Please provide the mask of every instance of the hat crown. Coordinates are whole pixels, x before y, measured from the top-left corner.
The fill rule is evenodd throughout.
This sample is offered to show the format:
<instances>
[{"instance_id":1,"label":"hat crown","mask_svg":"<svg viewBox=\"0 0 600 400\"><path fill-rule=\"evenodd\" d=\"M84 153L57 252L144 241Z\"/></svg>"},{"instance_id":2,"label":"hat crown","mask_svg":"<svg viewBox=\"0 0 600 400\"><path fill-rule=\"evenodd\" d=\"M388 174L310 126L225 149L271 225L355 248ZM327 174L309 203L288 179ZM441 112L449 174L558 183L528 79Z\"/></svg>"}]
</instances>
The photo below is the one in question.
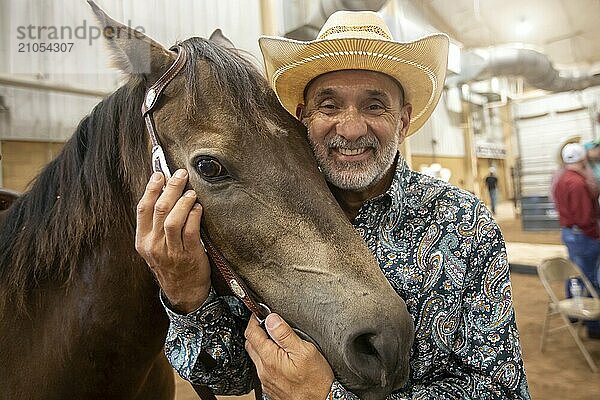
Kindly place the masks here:
<instances>
[{"instance_id":1,"label":"hat crown","mask_svg":"<svg viewBox=\"0 0 600 400\"><path fill-rule=\"evenodd\" d=\"M569 164L576 163L583 160L585 157L586 153L584 148L581 144L577 143L570 143L565 145L561 152L563 161L565 164Z\"/></svg>"},{"instance_id":2,"label":"hat crown","mask_svg":"<svg viewBox=\"0 0 600 400\"><path fill-rule=\"evenodd\" d=\"M337 11L329 17L321 29L316 40L326 40L339 39L358 38L382 40L393 41L392 35L384 20L376 13L370 11Z\"/></svg>"},{"instance_id":3,"label":"hat crown","mask_svg":"<svg viewBox=\"0 0 600 400\"><path fill-rule=\"evenodd\" d=\"M340 11L331 15L314 41L301 41L279 37L261 37L259 41L265 64L267 76L281 103L290 114L295 115L298 104L305 103L304 92L305 88L314 78L329 72L345 70L363 70L380 72L389 76L402 84L405 94L405 100L411 104L413 112L407 136L418 130L431 115L441 95L444 85L448 53L448 37L443 34L434 34L409 42L395 42L389 29L381 16L375 12L361 11Z\"/></svg>"}]
</instances>

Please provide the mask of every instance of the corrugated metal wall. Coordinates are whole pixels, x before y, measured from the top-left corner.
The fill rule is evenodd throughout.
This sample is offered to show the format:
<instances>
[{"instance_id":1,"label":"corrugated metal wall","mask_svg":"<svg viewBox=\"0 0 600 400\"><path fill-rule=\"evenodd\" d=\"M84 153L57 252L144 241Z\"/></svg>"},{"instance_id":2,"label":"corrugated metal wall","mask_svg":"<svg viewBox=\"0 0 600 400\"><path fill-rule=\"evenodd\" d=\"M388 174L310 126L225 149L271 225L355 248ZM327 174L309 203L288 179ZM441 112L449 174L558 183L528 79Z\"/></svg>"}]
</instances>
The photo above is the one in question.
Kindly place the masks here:
<instances>
[{"instance_id":1,"label":"corrugated metal wall","mask_svg":"<svg viewBox=\"0 0 600 400\"><path fill-rule=\"evenodd\" d=\"M96 27L97 23L90 7L85 0L1 0L0 5L0 75L9 78L38 80L68 86L111 92L118 87L122 78L121 74L109 66L109 59L103 39L94 38L90 27ZM149 36L168 47L178 41L193 36L208 37L214 29L221 28L237 47L246 50L260 61L257 40L261 32L261 24L259 0L96 0L97 4L116 20L132 27L140 27ZM0 144L18 141L45 143L48 148L54 148L53 143L63 142L71 136L81 118L90 111L101 98L0 85ZM34 151L30 154L5 154L28 147L6 145L3 150L5 160L0 162L0 186L13 182L21 182L14 190L24 190L22 183L29 179L29 173L23 171L23 176L10 176L3 182L3 169L18 173L20 168L39 163L38 157L27 162L26 157L34 157ZM62 44L73 43L70 52L39 52L39 42ZM50 31L54 27L60 39L51 40ZM6 165L18 159L21 165Z\"/></svg>"},{"instance_id":2,"label":"corrugated metal wall","mask_svg":"<svg viewBox=\"0 0 600 400\"><path fill-rule=\"evenodd\" d=\"M445 93L432 116L419 131L416 135L409 138L411 153L417 155L432 155L432 140L436 140L435 155L453 157L465 155L464 146L464 135L460 123L460 116L453 115L454 111L451 111L447 104L449 97ZM439 31L432 26L423 16L420 10L410 2L398 0L390 0L381 12L395 39L399 41L411 41Z\"/></svg>"},{"instance_id":3,"label":"corrugated metal wall","mask_svg":"<svg viewBox=\"0 0 600 400\"><path fill-rule=\"evenodd\" d=\"M91 9L85 1L77 0L55 1L12 1L0 3L2 17L0 74L28 72L25 76L36 77L79 87L113 90L117 87L120 76L117 72L108 67L109 60L101 40L94 40L90 46L84 41L76 41L71 54L61 54L57 63L55 53L27 52L26 57L30 65L22 65L23 53L19 57L15 52L18 43L35 42L17 38L17 27L29 24L36 26L89 26L95 23ZM149 36L168 46L180 39L185 39L191 36L208 36L216 27L221 27L237 46L258 55L257 39L260 33L260 20L258 0L204 0L152 1L98 0L99 4L114 18L126 24L131 20L131 26L142 26ZM63 140L71 135L77 122L99 99L17 88L0 87L0 92L10 113L10 122L0 133L0 138L23 138L41 140Z\"/></svg>"},{"instance_id":4,"label":"corrugated metal wall","mask_svg":"<svg viewBox=\"0 0 600 400\"><path fill-rule=\"evenodd\" d=\"M90 8L84 0L44 1L40 0L0 1L0 13L2 17L0 44L0 73L41 79L73 86L113 91L118 85L120 74L108 67L109 60L102 41L96 38L91 44L86 40L71 40L74 44L71 53L28 52L17 54L17 46L21 43L34 43L36 40L20 39L18 28L29 25L37 26L76 27L84 25L88 27L96 23ZM147 34L167 46L172 45L175 41L193 36L208 36L215 28L221 27L237 46L258 56L257 38L260 34L260 20L258 0L180 0L176 1L142 0L98 0L99 5L115 19L126 24L143 27ZM0 93L9 112L8 123L1 126L0 139L16 138L34 140L64 140L70 136L79 119L100 99L87 97L0 86Z\"/></svg>"},{"instance_id":5,"label":"corrugated metal wall","mask_svg":"<svg viewBox=\"0 0 600 400\"><path fill-rule=\"evenodd\" d=\"M521 196L547 196L552 175L559 167L557 162L559 149L562 141L568 136L581 135L582 143L592 140L595 136L592 112L596 98L600 99L600 88L595 95L592 91L586 96L576 93L561 93L521 102L515 105L513 110L518 133L521 164Z\"/></svg>"},{"instance_id":6,"label":"corrugated metal wall","mask_svg":"<svg viewBox=\"0 0 600 400\"><path fill-rule=\"evenodd\" d=\"M424 125L415 135L409 138L412 153L416 155L429 155L434 153L439 156L461 157L465 155L465 149L463 128L459 125L459 116L447 109L445 99L442 99L429 120ZM436 142L435 147L432 143L432 140Z\"/></svg>"},{"instance_id":7,"label":"corrugated metal wall","mask_svg":"<svg viewBox=\"0 0 600 400\"><path fill-rule=\"evenodd\" d=\"M566 138L580 135L582 144L597 137L594 119L600 97L600 88L593 88L582 92L561 93L521 102L514 105L513 113L515 117L519 144L520 159L519 168L521 216L524 230L544 230L559 229L558 216L550 197L550 187L553 174L560 168L560 149Z\"/></svg>"}]
</instances>

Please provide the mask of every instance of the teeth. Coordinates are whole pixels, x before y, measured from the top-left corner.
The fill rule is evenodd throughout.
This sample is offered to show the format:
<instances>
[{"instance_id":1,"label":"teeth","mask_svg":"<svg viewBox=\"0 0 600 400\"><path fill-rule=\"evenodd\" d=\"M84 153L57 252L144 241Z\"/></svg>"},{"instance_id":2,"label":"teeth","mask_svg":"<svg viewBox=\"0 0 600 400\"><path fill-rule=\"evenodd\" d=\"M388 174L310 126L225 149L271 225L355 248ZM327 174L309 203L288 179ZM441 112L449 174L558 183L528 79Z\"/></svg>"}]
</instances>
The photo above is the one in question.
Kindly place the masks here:
<instances>
[{"instance_id":1,"label":"teeth","mask_svg":"<svg viewBox=\"0 0 600 400\"><path fill-rule=\"evenodd\" d=\"M358 155L363 153L368 149L364 148L354 149L338 148L337 151L341 154L347 156L349 156Z\"/></svg>"}]
</instances>

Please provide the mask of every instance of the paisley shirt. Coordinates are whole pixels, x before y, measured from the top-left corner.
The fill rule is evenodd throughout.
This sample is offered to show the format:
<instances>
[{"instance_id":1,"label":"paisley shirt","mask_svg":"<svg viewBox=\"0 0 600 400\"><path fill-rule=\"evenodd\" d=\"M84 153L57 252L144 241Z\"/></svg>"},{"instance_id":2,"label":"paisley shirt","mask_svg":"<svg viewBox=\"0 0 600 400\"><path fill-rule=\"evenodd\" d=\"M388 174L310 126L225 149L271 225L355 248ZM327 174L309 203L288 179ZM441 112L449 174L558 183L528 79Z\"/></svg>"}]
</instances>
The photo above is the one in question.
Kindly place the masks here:
<instances>
[{"instance_id":1,"label":"paisley shirt","mask_svg":"<svg viewBox=\"0 0 600 400\"><path fill-rule=\"evenodd\" d=\"M404 299L415 324L415 338L410 361L410 377L404 388L387 398L396 399L530 399L523 365L512 300L509 270L504 242L499 228L484 205L472 195L448 184L410 170L400 156L393 180L386 193L363 204L353 224L379 262L381 269L396 292ZM209 384L218 394L238 394L250 391L254 377L252 362L244 351L243 332L249 315L238 300L213 294L199 310L187 315L178 315L166 307L171 321L165 349L168 358L178 372L193 383ZM335 381L329 399L359 399ZM209 353L216 361L211 363L202 362L202 351Z\"/></svg>"}]
</instances>

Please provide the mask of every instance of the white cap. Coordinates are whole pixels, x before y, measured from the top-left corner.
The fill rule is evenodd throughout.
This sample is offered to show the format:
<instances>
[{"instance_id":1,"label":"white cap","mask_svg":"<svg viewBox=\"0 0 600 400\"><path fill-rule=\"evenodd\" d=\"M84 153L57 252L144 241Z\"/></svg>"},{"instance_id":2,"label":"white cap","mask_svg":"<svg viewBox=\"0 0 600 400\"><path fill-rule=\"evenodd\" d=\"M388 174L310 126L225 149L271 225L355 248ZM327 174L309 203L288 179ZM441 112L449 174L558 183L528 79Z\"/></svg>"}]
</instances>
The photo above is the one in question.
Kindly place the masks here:
<instances>
[{"instance_id":1,"label":"white cap","mask_svg":"<svg viewBox=\"0 0 600 400\"><path fill-rule=\"evenodd\" d=\"M586 153L584 146L578 143L569 143L563 147L561 155L562 155L562 159L565 164L571 164L579 162L585 159Z\"/></svg>"}]
</instances>

